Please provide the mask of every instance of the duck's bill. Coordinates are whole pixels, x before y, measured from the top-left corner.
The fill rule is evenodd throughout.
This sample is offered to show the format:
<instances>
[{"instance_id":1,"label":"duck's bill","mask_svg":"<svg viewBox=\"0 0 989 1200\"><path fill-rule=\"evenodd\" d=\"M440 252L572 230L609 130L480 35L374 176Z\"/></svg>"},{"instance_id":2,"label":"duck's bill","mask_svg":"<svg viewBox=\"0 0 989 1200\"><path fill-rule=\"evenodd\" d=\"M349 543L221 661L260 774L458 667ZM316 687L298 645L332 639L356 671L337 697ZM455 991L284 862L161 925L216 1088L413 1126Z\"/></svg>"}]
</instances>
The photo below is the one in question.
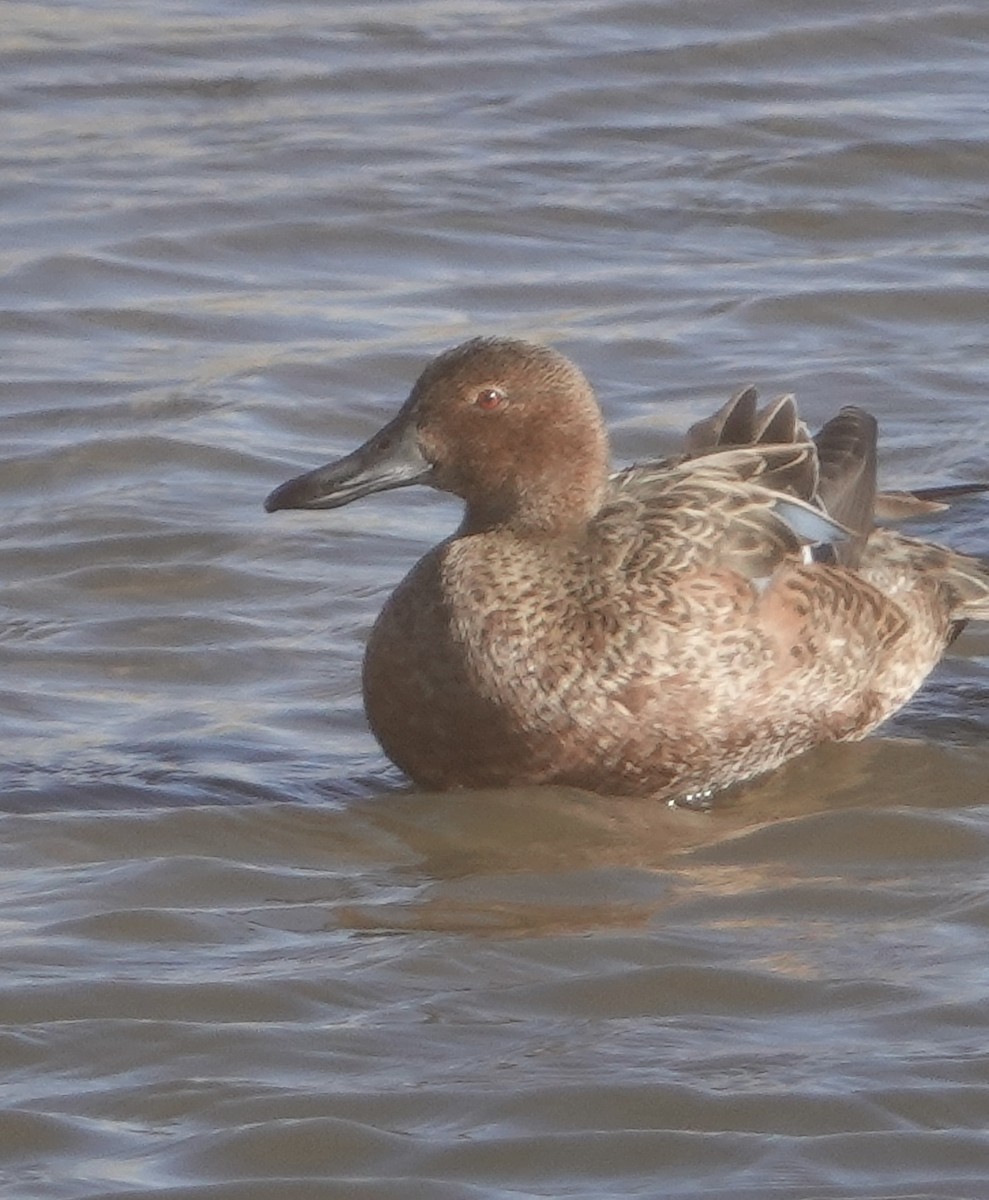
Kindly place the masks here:
<instances>
[{"instance_id":1,"label":"duck's bill","mask_svg":"<svg viewBox=\"0 0 989 1200\"><path fill-rule=\"evenodd\" d=\"M289 480L278 487L265 499L264 508L269 512L285 509L326 509L341 506L369 494L428 481L432 468L419 449L414 425L398 417L388 424L361 447L343 458Z\"/></svg>"}]
</instances>

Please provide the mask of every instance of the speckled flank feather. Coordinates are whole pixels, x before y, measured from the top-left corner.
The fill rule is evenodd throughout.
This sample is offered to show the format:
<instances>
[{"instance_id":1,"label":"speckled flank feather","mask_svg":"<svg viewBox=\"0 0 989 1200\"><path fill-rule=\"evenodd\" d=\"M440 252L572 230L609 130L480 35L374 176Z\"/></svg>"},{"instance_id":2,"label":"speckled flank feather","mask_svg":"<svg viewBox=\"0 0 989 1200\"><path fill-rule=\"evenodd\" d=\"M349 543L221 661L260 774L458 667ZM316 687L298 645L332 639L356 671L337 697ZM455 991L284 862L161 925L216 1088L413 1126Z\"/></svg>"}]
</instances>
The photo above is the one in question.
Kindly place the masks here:
<instances>
[{"instance_id":1,"label":"speckled flank feather","mask_svg":"<svg viewBox=\"0 0 989 1200\"><path fill-rule=\"evenodd\" d=\"M901 706L920 685L964 621L989 618L989 570L981 561L875 526L875 514L911 516L941 505L937 495L875 494L875 420L859 409L845 408L812 440L787 395L760 410L751 388L689 431L683 457L608 474L606 438L591 390L575 366L548 349L506 339L474 340L428 366L398 418L354 456L278 488L269 507L329 506L372 490L365 477L382 475L380 459L400 442L415 463L374 488L422 481L462 495L467 508L460 531L420 560L386 604L367 643L363 688L370 724L389 757L422 786L446 788L562 782L606 793L666 797L724 786L755 776L824 741L862 738Z\"/></svg>"}]
</instances>

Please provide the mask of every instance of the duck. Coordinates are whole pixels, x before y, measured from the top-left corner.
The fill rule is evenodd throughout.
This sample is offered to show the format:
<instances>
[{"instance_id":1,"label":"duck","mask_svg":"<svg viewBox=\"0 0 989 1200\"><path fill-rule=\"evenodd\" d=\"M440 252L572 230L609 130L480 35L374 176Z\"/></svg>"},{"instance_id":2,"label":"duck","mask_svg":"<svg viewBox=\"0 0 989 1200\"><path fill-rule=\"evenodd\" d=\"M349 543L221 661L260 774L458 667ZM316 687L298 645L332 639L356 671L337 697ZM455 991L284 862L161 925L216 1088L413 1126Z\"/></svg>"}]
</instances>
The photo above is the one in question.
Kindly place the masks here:
<instances>
[{"instance_id":1,"label":"duck","mask_svg":"<svg viewBox=\"0 0 989 1200\"><path fill-rule=\"evenodd\" d=\"M419 559L386 602L367 639L361 681L368 724L388 758L418 787L431 790L484 789L553 784L612 796L654 798L673 803L746 783L821 744L865 738L916 692L967 621L989 619L989 562L889 529L889 522L929 513L988 484L967 484L905 492L877 492L877 420L861 408L846 405L811 438L790 394L759 408L756 390L747 387L687 431L682 454L613 471L602 410L583 371L552 347L509 337L477 337L441 354L425 367L397 415L357 450L282 483L265 500L266 511L333 509L378 492L419 484L455 495L464 505L460 527Z\"/></svg>"}]
</instances>

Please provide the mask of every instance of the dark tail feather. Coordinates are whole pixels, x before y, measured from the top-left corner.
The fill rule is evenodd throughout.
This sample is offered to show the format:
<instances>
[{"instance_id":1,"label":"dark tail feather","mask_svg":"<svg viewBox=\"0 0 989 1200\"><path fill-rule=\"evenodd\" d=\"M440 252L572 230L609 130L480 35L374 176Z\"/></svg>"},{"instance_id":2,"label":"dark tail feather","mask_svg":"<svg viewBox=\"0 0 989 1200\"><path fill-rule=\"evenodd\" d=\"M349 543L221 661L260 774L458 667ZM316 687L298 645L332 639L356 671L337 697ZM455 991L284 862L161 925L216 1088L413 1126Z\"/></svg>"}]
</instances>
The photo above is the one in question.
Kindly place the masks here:
<instances>
[{"instance_id":1,"label":"dark tail feather","mask_svg":"<svg viewBox=\"0 0 989 1200\"><path fill-rule=\"evenodd\" d=\"M829 515L856 535L840 548L841 561L854 563L863 544L873 527L876 495L876 448L878 427L875 418L859 408L843 407L837 415L826 423L815 437L820 473L818 488L820 500Z\"/></svg>"},{"instance_id":2,"label":"dark tail feather","mask_svg":"<svg viewBox=\"0 0 989 1200\"><path fill-rule=\"evenodd\" d=\"M921 500L949 503L953 500L963 496L982 493L989 491L989 483L967 483L915 489L911 489L911 494Z\"/></svg>"},{"instance_id":3,"label":"dark tail feather","mask_svg":"<svg viewBox=\"0 0 989 1200\"><path fill-rule=\"evenodd\" d=\"M728 448L759 445L784 444L808 441L807 433L799 420L793 395L782 395L759 410L757 406L758 394L754 387L747 387L738 392L720 409L710 417L696 423L689 429L686 439L686 450L688 457L697 457Z\"/></svg>"},{"instance_id":4,"label":"dark tail feather","mask_svg":"<svg viewBox=\"0 0 989 1200\"><path fill-rule=\"evenodd\" d=\"M724 447L750 444L748 434L754 421L758 394L755 388L747 387L731 397L726 404L711 416L692 425L687 433L685 449L689 457L697 457Z\"/></svg>"},{"instance_id":5,"label":"dark tail feather","mask_svg":"<svg viewBox=\"0 0 989 1200\"><path fill-rule=\"evenodd\" d=\"M989 483L970 483L966 484L945 485L902 491L880 493L876 499L876 516L878 520L895 521L914 519L945 510L952 501L972 495L989 493Z\"/></svg>"}]
</instances>

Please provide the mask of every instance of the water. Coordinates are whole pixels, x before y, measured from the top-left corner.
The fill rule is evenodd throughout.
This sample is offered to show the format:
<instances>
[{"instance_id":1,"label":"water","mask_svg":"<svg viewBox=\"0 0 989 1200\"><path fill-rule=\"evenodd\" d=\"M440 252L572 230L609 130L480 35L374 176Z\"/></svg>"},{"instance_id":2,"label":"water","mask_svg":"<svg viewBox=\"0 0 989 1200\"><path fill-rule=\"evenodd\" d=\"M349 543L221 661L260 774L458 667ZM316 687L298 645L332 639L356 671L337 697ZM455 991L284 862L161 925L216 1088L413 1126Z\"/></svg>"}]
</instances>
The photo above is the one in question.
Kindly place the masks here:
<instances>
[{"instance_id":1,"label":"water","mask_svg":"<svg viewBox=\"0 0 989 1200\"><path fill-rule=\"evenodd\" d=\"M967 631L927 690L879 739L820 752L704 814L549 790L460 797L415 794L383 760L362 724L358 676L362 639L393 583L458 519L452 501L408 490L329 514L263 515L260 501L282 479L354 447L391 413L430 354L480 332L544 338L576 358L600 390L620 461L668 452L683 429L743 383L796 392L813 423L854 401L880 416L886 485L989 478L986 185L989 12L981 5L659 2L138 3L9 3L2 23L0 485L3 504L0 861L0 1179L10 1197L374 1197L984 1197L989 1191L989 1017L987 1010L989 630ZM989 554L989 510L976 500L927 525L927 534Z\"/></svg>"}]
</instances>

